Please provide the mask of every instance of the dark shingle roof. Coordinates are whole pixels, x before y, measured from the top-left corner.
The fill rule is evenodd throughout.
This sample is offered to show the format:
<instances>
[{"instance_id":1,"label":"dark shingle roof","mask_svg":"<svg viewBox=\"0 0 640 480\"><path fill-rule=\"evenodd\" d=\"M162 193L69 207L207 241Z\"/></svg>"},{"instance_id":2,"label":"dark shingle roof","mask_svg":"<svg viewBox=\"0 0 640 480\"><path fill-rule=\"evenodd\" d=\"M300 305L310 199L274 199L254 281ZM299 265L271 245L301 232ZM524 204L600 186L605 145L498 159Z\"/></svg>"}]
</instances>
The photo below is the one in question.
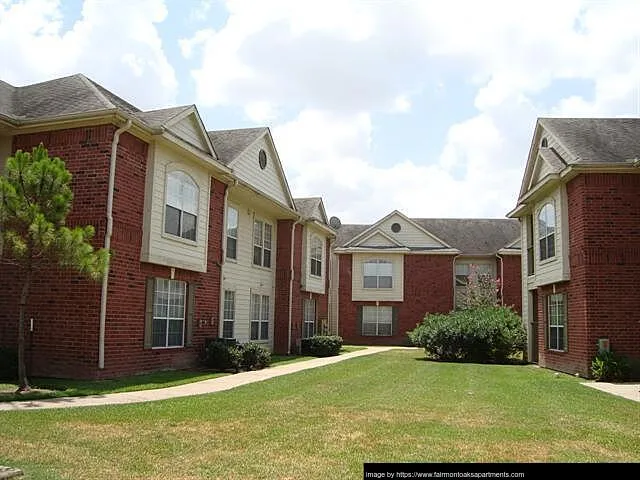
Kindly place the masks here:
<instances>
[{"instance_id":1,"label":"dark shingle roof","mask_svg":"<svg viewBox=\"0 0 640 480\"><path fill-rule=\"evenodd\" d=\"M3 81L0 87L0 114L18 120L26 120L42 118L52 118L80 113L113 110L117 108L127 111L128 113L139 112L137 108L107 90L81 74L56 79L21 87L13 87Z\"/></svg>"},{"instance_id":2,"label":"dark shingle roof","mask_svg":"<svg viewBox=\"0 0 640 480\"><path fill-rule=\"evenodd\" d=\"M597 163L616 163L640 157L640 118L540 118L539 123L559 140L560 142L576 159L566 159L570 163L586 164Z\"/></svg>"},{"instance_id":3,"label":"dark shingle roof","mask_svg":"<svg viewBox=\"0 0 640 480\"><path fill-rule=\"evenodd\" d=\"M438 219L412 218L411 220L452 247L457 249L466 255L481 255L494 254L499 250L515 241L520 234L520 225L518 220L506 219ZM371 225L346 224L340 227L337 232L336 246L343 246L355 237L370 227Z\"/></svg>"},{"instance_id":4,"label":"dark shingle roof","mask_svg":"<svg viewBox=\"0 0 640 480\"><path fill-rule=\"evenodd\" d=\"M268 127L259 127L255 128L249 128L226 130L219 130L207 132L209 136L220 161L226 165L232 161L254 141L268 131Z\"/></svg>"},{"instance_id":5,"label":"dark shingle roof","mask_svg":"<svg viewBox=\"0 0 640 480\"><path fill-rule=\"evenodd\" d=\"M325 220L318 215L313 213L317 210L321 210L320 206L322 201L320 197L311 197L309 198L294 198L294 202L296 209L303 217L308 218L313 218L321 223L326 224Z\"/></svg>"},{"instance_id":6,"label":"dark shingle roof","mask_svg":"<svg viewBox=\"0 0 640 480\"><path fill-rule=\"evenodd\" d=\"M188 105L184 106L181 106L143 112L138 112L133 115L153 128L157 128L161 127L174 117L186 110L192 107L192 105Z\"/></svg>"}]
</instances>

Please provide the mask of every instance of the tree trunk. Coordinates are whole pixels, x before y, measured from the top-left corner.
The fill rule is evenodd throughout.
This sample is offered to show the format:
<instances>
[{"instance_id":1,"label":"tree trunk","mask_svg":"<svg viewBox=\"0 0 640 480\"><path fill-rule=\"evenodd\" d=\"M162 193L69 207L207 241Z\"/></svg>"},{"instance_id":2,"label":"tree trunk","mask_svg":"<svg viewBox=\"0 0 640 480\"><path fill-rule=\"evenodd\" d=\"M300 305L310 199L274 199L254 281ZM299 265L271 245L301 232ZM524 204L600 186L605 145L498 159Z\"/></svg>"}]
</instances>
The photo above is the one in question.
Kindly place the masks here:
<instances>
[{"instance_id":1,"label":"tree trunk","mask_svg":"<svg viewBox=\"0 0 640 480\"><path fill-rule=\"evenodd\" d=\"M30 390L30 388L27 377L25 357L25 313L29 289L30 287L32 273L29 267L26 273L21 292L19 312L18 333L18 381L19 385L17 393L25 392Z\"/></svg>"}]
</instances>

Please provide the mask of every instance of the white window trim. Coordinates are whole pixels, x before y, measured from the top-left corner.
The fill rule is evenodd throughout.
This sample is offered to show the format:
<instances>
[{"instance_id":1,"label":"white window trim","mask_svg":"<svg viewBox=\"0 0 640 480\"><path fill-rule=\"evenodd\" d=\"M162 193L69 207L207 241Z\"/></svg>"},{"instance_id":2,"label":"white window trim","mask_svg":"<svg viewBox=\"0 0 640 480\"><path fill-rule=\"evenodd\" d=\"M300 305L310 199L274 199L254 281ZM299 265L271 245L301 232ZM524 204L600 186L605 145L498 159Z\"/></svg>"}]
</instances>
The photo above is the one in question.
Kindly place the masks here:
<instances>
[{"instance_id":1,"label":"white window trim","mask_svg":"<svg viewBox=\"0 0 640 480\"><path fill-rule=\"evenodd\" d=\"M391 260L379 259L369 259L362 262L362 285L363 289L370 290L392 290L394 286L393 270L394 272L393 263ZM379 275L378 271L375 277L376 279L376 287L369 287L365 286L365 277L374 277L371 275L365 275L365 265L370 264L380 265L382 264L391 266L391 275ZM380 278L386 278L391 277L391 285L388 287L380 287Z\"/></svg>"},{"instance_id":2,"label":"white window trim","mask_svg":"<svg viewBox=\"0 0 640 480\"><path fill-rule=\"evenodd\" d=\"M238 256L238 241L240 225L240 220L239 209L232 205L228 205L227 209L227 213L225 221L225 259L230 261L237 262ZM233 209L236 213L237 224L236 229L236 237L229 235L229 211ZM236 242L236 246L235 257L228 257L228 238L234 238Z\"/></svg>"},{"instance_id":3,"label":"white window trim","mask_svg":"<svg viewBox=\"0 0 640 480\"><path fill-rule=\"evenodd\" d=\"M270 322L271 312L271 296L252 291L250 295L250 308L249 331L249 339L253 342L267 342L270 340L271 328ZM251 332L253 323L258 323L258 338L251 338L252 336ZM262 338L262 324L267 323L267 334L266 338ZM255 314L254 307L254 296L258 298L257 307L258 318L254 319ZM266 300L267 308L265 312L264 304Z\"/></svg>"},{"instance_id":4,"label":"white window trim","mask_svg":"<svg viewBox=\"0 0 640 480\"><path fill-rule=\"evenodd\" d=\"M312 299L307 298L303 300L303 321L302 338L309 338L316 334L316 328L317 306L316 301L313 297ZM311 336L305 336L305 326L307 329L310 323L312 326L312 332L313 332ZM313 305L313 318L310 320L307 315L312 312L306 308L309 305Z\"/></svg>"},{"instance_id":5,"label":"white window trim","mask_svg":"<svg viewBox=\"0 0 640 480\"><path fill-rule=\"evenodd\" d=\"M376 337L384 336L388 337L393 336L393 307L380 305L379 306L373 305L365 305L361 307L362 309L362 325L360 334L361 336ZM376 334L371 334L365 333L365 323L369 325L373 325L373 322L365 322L365 309L375 309L375 314L376 320L375 324L376 328ZM389 325L390 334L380 334L380 324L385 325ZM381 322L381 311L384 310L389 312L389 321Z\"/></svg>"},{"instance_id":6,"label":"white window trim","mask_svg":"<svg viewBox=\"0 0 640 480\"><path fill-rule=\"evenodd\" d=\"M273 253L274 251L273 245L274 241L274 228L272 223L260 218L254 218L253 222L252 247L252 266L265 269L272 270L274 263L274 257ZM261 244L257 244L255 238L256 222L262 223L261 240ZM270 246L268 249L264 246L266 236L267 226L269 226L271 231ZM259 264L255 263L255 248L257 247L261 248L261 263ZM268 266L265 265L265 250L271 252L269 257L270 261Z\"/></svg>"},{"instance_id":7,"label":"white window trim","mask_svg":"<svg viewBox=\"0 0 640 480\"><path fill-rule=\"evenodd\" d=\"M151 329L152 327L152 339L154 338L153 327L157 318L165 320L166 324L165 343L166 344L157 346L152 345L152 349L164 350L169 349L184 348L185 344L185 340L187 316L187 298L188 300L187 282L177 280L163 279L158 279L154 282L153 303L153 311ZM164 317L156 317L156 313L155 309L157 298L157 291L159 283L159 280L166 280L171 283L169 285L176 283L181 284L183 292L182 319L182 340L180 345L168 345L169 327L169 322L172 320L177 320L178 318L169 317L169 301L168 297L166 306L167 310L167 315Z\"/></svg>"},{"instance_id":8,"label":"white window trim","mask_svg":"<svg viewBox=\"0 0 640 480\"><path fill-rule=\"evenodd\" d=\"M568 351L567 318L567 297L565 293L555 293L547 296L546 301L547 327L547 349L551 351L565 353ZM552 306L551 302L554 297L561 299L562 305L563 315L562 319L563 321L562 325L555 323L552 324L552 318L553 318L551 310ZM562 329L564 349L552 348L551 343L551 328Z\"/></svg>"},{"instance_id":9,"label":"white window trim","mask_svg":"<svg viewBox=\"0 0 640 480\"><path fill-rule=\"evenodd\" d=\"M183 242L187 244L194 245L198 244L198 232L200 216L199 214L200 198L200 187L191 175L185 171L177 169L166 172L165 178L165 187L164 196L162 237ZM181 174L189 181L196 190L195 201L195 212L191 212L173 205L169 205L169 183L170 177L174 174ZM195 239L190 239L181 235L183 234L177 235L166 231L167 227L166 223L167 207L174 208L180 212L180 227L182 230L183 224L182 218L185 212L191 215L195 216Z\"/></svg>"},{"instance_id":10,"label":"white window trim","mask_svg":"<svg viewBox=\"0 0 640 480\"><path fill-rule=\"evenodd\" d=\"M324 243L320 236L314 234L311 238L310 245L310 261L309 272L311 277L318 278L323 278L324 258ZM319 263L319 269L320 273L318 274L313 273L313 261ZM316 254L314 257L314 251L320 248L320 255L318 259Z\"/></svg>"},{"instance_id":11,"label":"white window trim","mask_svg":"<svg viewBox=\"0 0 640 480\"><path fill-rule=\"evenodd\" d=\"M547 263L556 259L557 251L557 242L556 238L557 228L557 222L555 202L551 201L546 201L538 211L536 218L538 227L537 238L537 245L538 253L537 258L541 264ZM548 204L551 208L554 222L553 233L548 233L548 226L547 218L545 218L545 227L546 229L544 237L539 229L540 221L540 216L546 208ZM546 239L553 235L554 255L541 258L540 242L544 239L546 243Z\"/></svg>"},{"instance_id":12,"label":"white window trim","mask_svg":"<svg viewBox=\"0 0 640 480\"><path fill-rule=\"evenodd\" d=\"M224 290L223 297L223 308L221 336L222 338L235 338L235 328L236 306L236 294L235 290ZM227 309L227 293L232 294L232 308L231 313L232 317L230 318L227 317L228 310ZM227 337L224 335L225 329L224 330L225 323L229 323L227 322L231 322L232 334L230 337Z\"/></svg>"}]
</instances>

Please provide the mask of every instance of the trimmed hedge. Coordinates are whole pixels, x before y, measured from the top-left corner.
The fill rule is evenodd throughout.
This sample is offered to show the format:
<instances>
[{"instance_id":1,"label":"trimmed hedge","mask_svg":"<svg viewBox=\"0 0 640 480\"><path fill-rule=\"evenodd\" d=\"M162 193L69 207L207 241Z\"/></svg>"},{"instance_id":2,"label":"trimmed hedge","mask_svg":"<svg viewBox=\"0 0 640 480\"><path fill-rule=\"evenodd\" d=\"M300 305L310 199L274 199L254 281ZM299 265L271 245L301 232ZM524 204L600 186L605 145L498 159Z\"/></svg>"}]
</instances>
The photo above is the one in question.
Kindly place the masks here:
<instances>
[{"instance_id":1,"label":"trimmed hedge","mask_svg":"<svg viewBox=\"0 0 640 480\"><path fill-rule=\"evenodd\" d=\"M526 334L520 316L508 307L496 306L488 306L469 309L458 310L447 314L430 314L413 330L407 333L411 341L416 346L423 347L427 356L438 360L486 363L505 363L515 354L523 351L526 345Z\"/></svg>"},{"instance_id":2,"label":"trimmed hedge","mask_svg":"<svg viewBox=\"0 0 640 480\"><path fill-rule=\"evenodd\" d=\"M304 355L308 355L320 357L334 356L338 355L343 345L343 338L337 335L317 335L310 338L301 340L301 353Z\"/></svg>"},{"instance_id":3,"label":"trimmed hedge","mask_svg":"<svg viewBox=\"0 0 640 480\"><path fill-rule=\"evenodd\" d=\"M12 348L4 347L0 347L0 380L6 380L13 381L17 380L18 376L18 359L17 350Z\"/></svg>"},{"instance_id":4,"label":"trimmed hedge","mask_svg":"<svg viewBox=\"0 0 640 480\"><path fill-rule=\"evenodd\" d=\"M205 349L204 364L210 368L223 371L230 370L237 372L244 368L248 370L261 369L270 365L271 361L271 353L262 345L252 342L244 344L239 344L234 340L218 338L207 341Z\"/></svg>"}]
</instances>

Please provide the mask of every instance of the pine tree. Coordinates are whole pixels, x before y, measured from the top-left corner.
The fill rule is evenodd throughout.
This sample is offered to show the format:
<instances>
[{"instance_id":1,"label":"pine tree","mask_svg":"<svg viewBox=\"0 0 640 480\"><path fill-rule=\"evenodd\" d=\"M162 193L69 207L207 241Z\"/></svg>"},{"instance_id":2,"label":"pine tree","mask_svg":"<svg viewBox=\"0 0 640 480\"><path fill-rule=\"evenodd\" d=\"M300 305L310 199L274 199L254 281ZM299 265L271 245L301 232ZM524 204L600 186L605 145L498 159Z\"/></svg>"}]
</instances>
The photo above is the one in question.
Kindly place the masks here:
<instances>
[{"instance_id":1,"label":"pine tree","mask_svg":"<svg viewBox=\"0 0 640 480\"><path fill-rule=\"evenodd\" d=\"M93 226L69 228L65 226L65 220L71 208L73 194L70 187L71 175L60 158L51 156L41 143L29 153L19 150L7 160L4 174L0 176L0 239L3 243L2 262L15 265L19 271L19 278L22 284L19 300L18 339L18 392L29 391L25 360L25 312L34 275L45 266L56 263L63 268L71 268L96 280L100 279L109 261L109 252L103 249L95 250L90 242L94 234Z\"/></svg>"}]
</instances>

